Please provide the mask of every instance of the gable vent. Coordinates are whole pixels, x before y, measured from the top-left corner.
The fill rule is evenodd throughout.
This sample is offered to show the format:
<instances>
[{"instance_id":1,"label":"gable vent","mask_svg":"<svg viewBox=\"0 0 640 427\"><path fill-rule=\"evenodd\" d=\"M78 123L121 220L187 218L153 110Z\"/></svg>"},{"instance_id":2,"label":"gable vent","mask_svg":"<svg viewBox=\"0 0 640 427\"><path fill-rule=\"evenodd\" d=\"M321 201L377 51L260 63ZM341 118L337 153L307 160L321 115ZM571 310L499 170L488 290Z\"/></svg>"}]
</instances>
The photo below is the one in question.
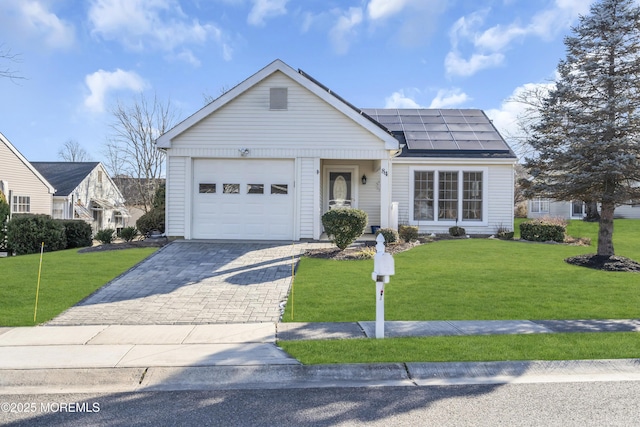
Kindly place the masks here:
<instances>
[{"instance_id":1,"label":"gable vent","mask_svg":"<svg viewBox=\"0 0 640 427\"><path fill-rule=\"evenodd\" d=\"M287 110L288 106L288 88L270 88L270 110Z\"/></svg>"}]
</instances>

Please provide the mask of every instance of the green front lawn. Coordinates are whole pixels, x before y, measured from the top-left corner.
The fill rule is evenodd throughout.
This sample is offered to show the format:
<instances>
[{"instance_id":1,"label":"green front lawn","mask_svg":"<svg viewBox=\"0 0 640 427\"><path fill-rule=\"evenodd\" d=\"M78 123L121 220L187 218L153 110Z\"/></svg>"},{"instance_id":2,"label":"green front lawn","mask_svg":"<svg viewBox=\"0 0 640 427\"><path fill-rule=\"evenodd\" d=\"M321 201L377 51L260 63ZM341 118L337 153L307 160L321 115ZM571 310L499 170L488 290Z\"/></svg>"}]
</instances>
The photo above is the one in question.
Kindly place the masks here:
<instances>
[{"instance_id":1,"label":"green front lawn","mask_svg":"<svg viewBox=\"0 0 640 427\"><path fill-rule=\"evenodd\" d=\"M568 227L568 234L575 237L590 237L593 245L586 247L479 239L449 240L426 244L395 256L396 274L385 288L385 320L463 320L640 318L640 274L604 272L568 265L563 258L585 253L594 253L597 242L597 225L574 220ZM640 333L590 333L407 338L365 339L314 341L279 341L281 347L305 364L453 361L594 359L603 358L631 358L640 356ZM300 263L283 321L307 322L358 321L375 319L375 283L370 279L374 261L339 261L303 258ZM616 220L614 238L616 254L640 261L640 220Z\"/></svg>"},{"instance_id":2,"label":"green front lawn","mask_svg":"<svg viewBox=\"0 0 640 427\"><path fill-rule=\"evenodd\" d=\"M306 365L346 363L389 363L471 361L547 360L574 360L597 359L636 358L640 356L640 334L632 332L610 332L606 333L568 333L552 334L443 337L333 340L325 341L279 341L278 345Z\"/></svg>"},{"instance_id":3,"label":"green front lawn","mask_svg":"<svg viewBox=\"0 0 640 427\"><path fill-rule=\"evenodd\" d=\"M142 248L101 252L78 253L76 249L44 253L43 257L38 300L37 320L33 322L40 254L26 255L0 259L0 268L2 272L0 283L0 326L29 326L48 321L65 310L83 299L105 284L155 252L156 248Z\"/></svg>"},{"instance_id":4,"label":"green front lawn","mask_svg":"<svg viewBox=\"0 0 640 427\"><path fill-rule=\"evenodd\" d=\"M595 252L597 225L576 221L569 226L569 234L578 237L592 237L592 247L571 246L484 239L447 240L426 244L394 256L396 272L385 289L385 320L444 320L569 319L640 318L640 274L605 272L573 266L564 262L565 257ZM349 322L375 319L375 283L370 279L374 261L339 261L309 258L302 258L294 282L294 298L289 300L283 321L301 322ZM640 220L616 220L614 242L618 254L640 261Z\"/></svg>"}]
</instances>

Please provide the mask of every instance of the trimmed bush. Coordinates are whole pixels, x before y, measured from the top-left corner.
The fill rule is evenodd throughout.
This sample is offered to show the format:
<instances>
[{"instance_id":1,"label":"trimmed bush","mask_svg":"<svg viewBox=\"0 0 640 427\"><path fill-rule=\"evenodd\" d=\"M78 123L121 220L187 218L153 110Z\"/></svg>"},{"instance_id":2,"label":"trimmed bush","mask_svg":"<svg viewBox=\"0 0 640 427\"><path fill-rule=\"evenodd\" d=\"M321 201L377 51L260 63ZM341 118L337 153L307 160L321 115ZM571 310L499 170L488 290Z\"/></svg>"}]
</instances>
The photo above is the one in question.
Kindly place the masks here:
<instances>
[{"instance_id":1,"label":"trimmed bush","mask_svg":"<svg viewBox=\"0 0 640 427\"><path fill-rule=\"evenodd\" d=\"M449 234L454 237L466 236L466 230L462 227L458 226L454 226L449 228Z\"/></svg>"},{"instance_id":2,"label":"trimmed bush","mask_svg":"<svg viewBox=\"0 0 640 427\"><path fill-rule=\"evenodd\" d=\"M149 212L143 215L138 219L136 223L136 227L142 235L148 236L152 231L157 230L164 234L165 228L165 215L164 210L154 209Z\"/></svg>"},{"instance_id":3,"label":"trimmed bush","mask_svg":"<svg viewBox=\"0 0 640 427\"><path fill-rule=\"evenodd\" d=\"M401 239L406 242L416 241L419 237L419 230L418 226L400 225L398 234Z\"/></svg>"},{"instance_id":4,"label":"trimmed bush","mask_svg":"<svg viewBox=\"0 0 640 427\"><path fill-rule=\"evenodd\" d=\"M134 227L124 227L120 232L120 237L127 242L131 242L138 234L138 230Z\"/></svg>"},{"instance_id":5,"label":"trimmed bush","mask_svg":"<svg viewBox=\"0 0 640 427\"><path fill-rule=\"evenodd\" d=\"M379 229L376 233L376 237L380 234L382 234L385 240L385 245L397 242L399 239L399 235L397 231L391 228L381 228L383 229Z\"/></svg>"},{"instance_id":6,"label":"trimmed bush","mask_svg":"<svg viewBox=\"0 0 640 427\"><path fill-rule=\"evenodd\" d=\"M365 228L368 221L368 215L363 211L358 209L344 208L338 208L326 212L322 217L322 221L325 231L333 243L342 250L346 249L353 242L364 233Z\"/></svg>"},{"instance_id":7,"label":"trimmed bush","mask_svg":"<svg viewBox=\"0 0 640 427\"><path fill-rule=\"evenodd\" d=\"M80 220L55 220L64 226L66 241L66 249L85 247L92 246L92 231L91 227L87 222Z\"/></svg>"},{"instance_id":8,"label":"trimmed bush","mask_svg":"<svg viewBox=\"0 0 640 427\"><path fill-rule=\"evenodd\" d=\"M115 230L113 229L102 229L97 232L94 237L95 239L104 244L111 244L115 237Z\"/></svg>"},{"instance_id":9,"label":"trimmed bush","mask_svg":"<svg viewBox=\"0 0 640 427\"><path fill-rule=\"evenodd\" d=\"M543 242L550 241L563 242L565 238L566 226L566 222L558 220L541 218L527 221L520 224L520 235L523 240Z\"/></svg>"},{"instance_id":10,"label":"trimmed bush","mask_svg":"<svg viewBox=\"0 0 640 427\"><path fill-rule=\"evenodd\" d=\"M7 225L7 234L8 246L19 255L36 253L40 252L42 243L44 241L44 251L50 252L65 249L66 245L65 228L60 222L53 220L49 215L18 214L20 215L14 215Z\"/></svg>"}]
</instances>

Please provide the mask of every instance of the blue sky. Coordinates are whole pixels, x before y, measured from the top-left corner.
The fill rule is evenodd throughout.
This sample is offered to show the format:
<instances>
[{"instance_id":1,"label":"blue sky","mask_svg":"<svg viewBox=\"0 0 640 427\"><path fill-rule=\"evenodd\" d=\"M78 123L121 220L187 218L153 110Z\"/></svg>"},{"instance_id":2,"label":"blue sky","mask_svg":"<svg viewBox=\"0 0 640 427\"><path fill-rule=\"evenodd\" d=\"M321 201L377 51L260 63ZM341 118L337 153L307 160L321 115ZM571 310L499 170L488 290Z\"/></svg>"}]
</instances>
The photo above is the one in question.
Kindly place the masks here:
<instances>
[{"instance_id":1,"label":"blue sky","mask_svg":"<svg viewBox=\"0 0 640 427\"><path fill-rule=\"evenodd\" d=\"M565 56L563 39L580 14L588 14L590 1L579 0L1 0L0 5L0 50L18 55L17 61L0 60L0 69L11 68L25 79L0 79L0 130L27 159L34 161L55 161L64 142L75 139L96 161L104 161L104 146L110 135L113 116L109 111L118 100L127 105L139 95L171 102L180 118L185 118L204 106L205 95L216 97L278 58L308 73L356 106L363 108L483 108L505 136L515 133L514 121L521 107L505 101L523 88L547 83L554 78L557 62Z\"/></svg>"}]
</instances>

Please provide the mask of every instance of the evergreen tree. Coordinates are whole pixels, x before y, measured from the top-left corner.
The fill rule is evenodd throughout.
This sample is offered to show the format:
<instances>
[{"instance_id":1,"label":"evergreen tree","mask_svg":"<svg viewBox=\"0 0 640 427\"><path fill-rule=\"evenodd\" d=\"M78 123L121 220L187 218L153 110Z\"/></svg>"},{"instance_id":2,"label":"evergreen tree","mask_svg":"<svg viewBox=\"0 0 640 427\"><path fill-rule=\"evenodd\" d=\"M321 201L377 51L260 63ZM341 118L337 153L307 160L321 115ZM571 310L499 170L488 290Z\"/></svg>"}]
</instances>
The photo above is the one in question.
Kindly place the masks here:
<instances>
[{"instance_id":1,"label":"evergreen tree","mask_svg":"<svg viewBox=\"0 0 640 427\"><path fill-rule=\"evenodd\" d=\"M580 17L578 25L572 29L572 35L565 38L567 57L559 62L557 83L539 110L540 120L534 127L529 142L536 154L525 163L533 178L526 190L527 194L563 200L581 200L587 203L598 203L601 207L599 226L597 256L614 256L612 238L615 207L640 197L640 9L633 0L600 0L592 4L589 15Z\"/></svg>"}]
</instances>

